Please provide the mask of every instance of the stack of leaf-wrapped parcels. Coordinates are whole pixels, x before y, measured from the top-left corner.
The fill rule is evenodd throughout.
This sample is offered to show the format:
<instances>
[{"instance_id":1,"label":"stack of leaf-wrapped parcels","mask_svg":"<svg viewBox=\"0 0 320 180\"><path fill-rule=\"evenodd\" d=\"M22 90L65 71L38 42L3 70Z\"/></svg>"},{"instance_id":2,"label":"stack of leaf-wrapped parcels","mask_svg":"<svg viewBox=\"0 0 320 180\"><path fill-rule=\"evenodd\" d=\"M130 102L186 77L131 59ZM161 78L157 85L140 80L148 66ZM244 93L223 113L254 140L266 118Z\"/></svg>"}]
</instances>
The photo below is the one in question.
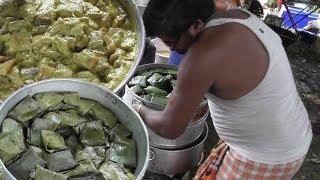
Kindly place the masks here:
<instances>
[{"instance_id":1,"label":"stack of leaf-wrapped parcels","mask_svg":"<svg viewBox=\"0 0 320 180\"><path fill-rule=\"evenodd\" d=\"M136 76L128 83L130 90L141 98L149 102L160 105L164 107L166 106L170 95L175 86L177 80L178 70L174 69L164 68L158 68L140 72L138 72ZM208 109L206 99L203 99L202 103L199 106L197 111L192 118L196 121L200 118L204 116Z\"/></svg>"},{"instance_id":2,"label":"stack of leaf-wrapped parcels","mask_svg":"<svg viewBox=\"0 0 320 180\"><path fill-rule=\"evenodd\" d=\"M174 69L164 69L160 68L158 69L153 69L139 73L128 83L129 86L131 91L147 101L149 101L153 103L161 105L166 106L169 96L175 85L177 77L178 71Z\"/></svg>"},{"instance_id":3,"label":"stack of leaf-wrapped parcels","mask_svg":"<svg viewBox=\"0 0 320 180\"><path fill-rule=\"evenodd\" d=\"M136 146L130 131L127 128L120 124L114 114L99 103L91 100L80 98L79 93L63 93L49 92L34 95L33 97L26 97L9 112L7 117L2 123L0 138L0 157L14 177L20 180L26 180L33 179L37 180L94 179L110 179L115 180L136 179L132 174L136 165Z\"/></svg>"}]
</instances>

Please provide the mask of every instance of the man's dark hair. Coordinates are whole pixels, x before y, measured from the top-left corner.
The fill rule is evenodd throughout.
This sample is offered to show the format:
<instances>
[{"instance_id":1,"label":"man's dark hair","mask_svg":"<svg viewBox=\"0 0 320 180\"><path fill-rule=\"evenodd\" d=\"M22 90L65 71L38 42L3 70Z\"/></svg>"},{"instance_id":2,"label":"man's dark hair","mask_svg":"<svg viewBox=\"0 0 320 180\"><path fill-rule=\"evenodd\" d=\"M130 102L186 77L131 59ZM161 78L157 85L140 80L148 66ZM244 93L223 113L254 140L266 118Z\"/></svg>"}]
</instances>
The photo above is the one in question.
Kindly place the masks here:
<instances>
[{"instance_id":1,"label":"man's dark hair","mask_svg":"<svg viewBox=\"0 0 320 180\"><path fill-rule=\"evenodd\" d=\"M143 18L146 30L147 36L155 37L156 36L163 35L171 37L178 37L181 33L185 31L198 19L200 19L205 22L209 20L211 16L214 12L214 7L213 0L150 0L146 9L144 13Z\"/></svg>"}]
</instances>

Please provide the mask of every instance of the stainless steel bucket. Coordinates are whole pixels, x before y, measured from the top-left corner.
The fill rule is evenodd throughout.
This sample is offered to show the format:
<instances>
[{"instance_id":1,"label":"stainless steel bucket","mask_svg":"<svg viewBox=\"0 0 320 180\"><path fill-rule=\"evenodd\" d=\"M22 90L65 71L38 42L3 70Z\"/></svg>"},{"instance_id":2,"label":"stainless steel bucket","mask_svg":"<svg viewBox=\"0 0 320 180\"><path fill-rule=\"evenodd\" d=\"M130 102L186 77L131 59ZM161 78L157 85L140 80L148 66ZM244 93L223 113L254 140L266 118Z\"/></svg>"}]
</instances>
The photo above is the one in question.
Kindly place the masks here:
<instances>
[{"instance_id":1,"label":"stainless steel bucket","mask_svg":"<svg viewBox=\"0 0 320 180\"><path fill-rule=\"evenodd\" d=\"M183 173L197 166L201 158L205 141L208 135L208 127L205 123L205 128L202 134L194 144L186 148L182 149L170 150L150 147L150 160L148 168L149 171L160 174L173 175Z\"/></svg>"},{"instance_id":2,"label":"stainless steel bucket","mask_svg":"<svg viewBox=\"0 0 320 180\"><path fill-rule=\"evenodd\" d=\"M136 141L137 145L137 166L135 171L135 175L138 179L142 179L148 166L149 149L149 145L147 129L139 115L130 107L127 105L118 97L113 93L102 88L94 85L76 80L48 80L39 82L25 87L19 90L10 96L3 104L0 108L0 125L7 115L10 110L23 99L27 96L39 93L56 91L57 92L78 92L82 98L90 99L98 102L102 104L107 108L111 110L118 118L120 122L133 132L133 137ZM3 162L0 160L0 168L3 168L5 173L9 179L16 180L12 175L4 166Z\"/></svg>"}]
</instances>

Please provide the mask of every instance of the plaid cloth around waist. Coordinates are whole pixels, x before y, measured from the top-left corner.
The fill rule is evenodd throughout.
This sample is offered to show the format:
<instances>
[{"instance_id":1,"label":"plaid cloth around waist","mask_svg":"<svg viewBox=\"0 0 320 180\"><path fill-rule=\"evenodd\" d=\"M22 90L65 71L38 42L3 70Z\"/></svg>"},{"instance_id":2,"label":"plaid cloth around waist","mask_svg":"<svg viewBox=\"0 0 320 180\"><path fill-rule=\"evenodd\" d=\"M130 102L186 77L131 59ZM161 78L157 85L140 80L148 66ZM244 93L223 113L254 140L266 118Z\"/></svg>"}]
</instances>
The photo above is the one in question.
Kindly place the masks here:
<instances>
[{"instance_id":1,"label":"plaid cloth around waist","mask_svg":"<svg viewBox=\"0 0 320 180\"><path fill-rule=\"evenodd\" d=\"M254 162L247 159L238 154L230 148L226 153L217 173L216 178L218 180L234 180L239 179L244 180L248 179L249 180L289 180L294 176L301 166L305 158L305 156L291 163L283 164L279 164L273 165Z\"/></svg>"}]
</instances>

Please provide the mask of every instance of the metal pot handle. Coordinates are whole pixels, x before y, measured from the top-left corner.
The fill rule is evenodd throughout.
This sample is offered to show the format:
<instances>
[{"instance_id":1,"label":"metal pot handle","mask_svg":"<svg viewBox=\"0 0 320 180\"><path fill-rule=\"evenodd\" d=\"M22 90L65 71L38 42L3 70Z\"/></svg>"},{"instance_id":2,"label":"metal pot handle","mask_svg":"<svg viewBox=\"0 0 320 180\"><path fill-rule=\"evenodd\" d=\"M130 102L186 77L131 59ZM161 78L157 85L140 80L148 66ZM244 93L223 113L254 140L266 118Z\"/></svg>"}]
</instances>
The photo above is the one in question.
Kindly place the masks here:
<instances>
[{"instance_id":1,"label":"metal pot handle","mask_svg":"<svg viewBox=\"0 0 320 180\"><path fill-rule=\"evenodd\" d=\"M155 158L155 154L153 150L151 149L149 149L149 161L151 161Z\"/></svg>"},{"instance_id":2,"label":"metal pot handle","mask_svg":"<svg viewBox=\"0 0 320 180\"><path fill-rule=\"evenodd\" d=\"M144 105L142 101L138 99L134 98L133 98L131 102L132 105L137 104L139 104Z\"/></svg>"},{"instance_id":3,"label":"metal pot handle","mask_svg":"<svg viewBox=\"0 0 320 180\"><path fill-rule=\"evenodd\" d=\"M197 165L198 166L200 166L203 162L205 159L204 160L205 156L204 158L204 152L202 152L201 155L201 157Z\"/></svg>"}]
</instances>

